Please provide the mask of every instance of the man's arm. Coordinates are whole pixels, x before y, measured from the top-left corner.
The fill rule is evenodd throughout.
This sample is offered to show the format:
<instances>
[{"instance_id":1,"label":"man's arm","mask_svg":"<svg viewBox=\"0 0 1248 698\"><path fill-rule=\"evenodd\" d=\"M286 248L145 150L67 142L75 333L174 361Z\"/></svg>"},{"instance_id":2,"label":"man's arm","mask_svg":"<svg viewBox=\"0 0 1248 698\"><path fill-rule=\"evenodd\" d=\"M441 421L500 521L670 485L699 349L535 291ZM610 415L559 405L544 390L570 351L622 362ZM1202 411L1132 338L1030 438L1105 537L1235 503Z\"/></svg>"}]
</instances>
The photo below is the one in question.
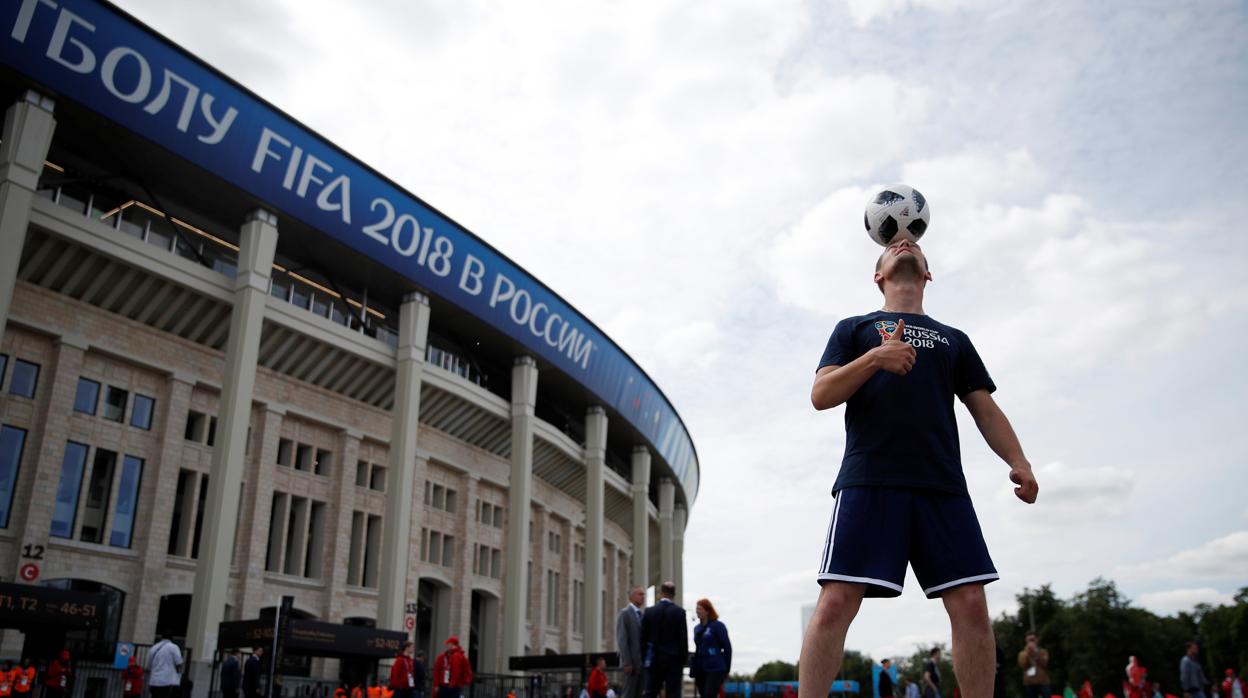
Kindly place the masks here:
<instances>
[{"instance_id":1,"label":"man's arm","mask_svg":"<svg viewBox=\"0 0 1248 698\"><path fill-rule=\"evenodd\" d=\"M844 366L830 365L819 368L811 393L811 401L816 410L823 410L835 407L845 402L869 379L880 369L904 376L913 367L916 356L915 349L902 341L904 330L904 321L899 321L897 329L891 337Z\"/></svg>"},{"instance_id":2,"label":"man's arm","mask_svg":"<svg viewBox=\"0 0 1248 698\"><path fill-rule=\"evenodd\" d=\"M1010 480L1016 484L1015 493L1024 502L1035 503L1038 493L1038 486L1029 462L1023 453L1020 443L1007 418L985 388L968 393L963 400L977 425L986 442L995 453L1010 466Z\"/></svg>"},{"instance_id":3,"label":"man's arm","mask_svg":"<svg viewBox=\"0 0 1248 698\"><path fill-rule=\"evenodd\" d=\"M622 670L627 674L631 674L633 670L633 663L637 660L633 655L631 644L628 637L629 633L626 624L625 613L632 613L626 609L621 611L617 614L616 625L616 639L618 652Z\"/></svg>"}]
</instances>

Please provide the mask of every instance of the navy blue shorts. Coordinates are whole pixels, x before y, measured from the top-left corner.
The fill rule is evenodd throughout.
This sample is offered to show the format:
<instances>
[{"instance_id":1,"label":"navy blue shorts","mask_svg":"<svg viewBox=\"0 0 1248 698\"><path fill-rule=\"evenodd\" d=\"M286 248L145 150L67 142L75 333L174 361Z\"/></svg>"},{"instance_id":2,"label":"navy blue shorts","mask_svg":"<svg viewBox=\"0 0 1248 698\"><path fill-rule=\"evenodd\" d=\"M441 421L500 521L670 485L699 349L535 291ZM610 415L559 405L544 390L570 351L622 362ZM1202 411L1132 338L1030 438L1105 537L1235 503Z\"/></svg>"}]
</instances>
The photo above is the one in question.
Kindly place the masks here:
<instances>
[{"instance_id":1,"label":"navy blue shorts","mask_svg":"<svg viewBox=\"0 0 1248 698\"><path fill-rule=\"evenodd\" d=\"M925 594L932 599L951 588L968 583L987 583L1000 578L991 561L970 497L926 489L865 486L845 488L837 494L818 574L819 583L834 581L865 583L867 597L893 597L901 595L908 561Z\"/></svg>"}]
</instances>

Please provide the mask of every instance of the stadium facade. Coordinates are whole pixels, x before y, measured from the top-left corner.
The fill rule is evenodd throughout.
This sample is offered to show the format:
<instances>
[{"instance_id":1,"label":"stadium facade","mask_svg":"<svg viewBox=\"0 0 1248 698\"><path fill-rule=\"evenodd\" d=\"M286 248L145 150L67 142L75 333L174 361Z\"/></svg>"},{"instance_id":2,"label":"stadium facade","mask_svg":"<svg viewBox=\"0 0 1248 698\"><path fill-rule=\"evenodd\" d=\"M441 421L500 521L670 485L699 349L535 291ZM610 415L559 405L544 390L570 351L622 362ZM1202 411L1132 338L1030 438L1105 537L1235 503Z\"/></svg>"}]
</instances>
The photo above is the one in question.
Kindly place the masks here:
<instances>
[{"instance_id":1,"label":"stadium facade","mask_svg":"<svg viewBox=\"0 0 1248 698\"><path fill-rule=\"evenodd\" d=\"M95 642L149 642L164 632L184 639L197 663L210 659L220 621L262 617L290 594L298 616L406 631L429 653L452 633L464 638L479 671L504 671L506 656L610 649L614 613L632 585L682 578L683 532L698 489L699 467L691 439L675 410L651 379L602 332L555 293L457 223L111 5L95 1L19 0L0 7L0 95L5 101L0 170L0 580L106 594L110 600L101 623L72 633ZM22 634L1 629L0 655L20 653ZM333 673L332 664L318 663L309 672Z\"/></svg>"}]
</instances>

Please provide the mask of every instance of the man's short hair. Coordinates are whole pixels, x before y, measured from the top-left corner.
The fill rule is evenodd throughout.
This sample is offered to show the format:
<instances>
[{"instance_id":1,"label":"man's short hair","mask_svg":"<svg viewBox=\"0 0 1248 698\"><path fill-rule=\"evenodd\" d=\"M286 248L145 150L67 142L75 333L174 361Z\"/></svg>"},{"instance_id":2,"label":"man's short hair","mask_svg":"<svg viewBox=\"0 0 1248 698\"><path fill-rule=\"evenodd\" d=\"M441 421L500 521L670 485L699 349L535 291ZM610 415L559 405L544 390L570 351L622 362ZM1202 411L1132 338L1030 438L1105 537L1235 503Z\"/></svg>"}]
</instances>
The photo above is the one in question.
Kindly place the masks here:
<instances>
[{"instance_id":1,"label":"man's short hair","mask_svg":"<svg viewBox=\"0 0 1248 698\"><path fill-rule=\"evenodd\" d=\"M1036 638L1038 641L1038 634L1034 631L1030 631L1025 634L1025 640L1029 640L1032 638Z\"/></svg>"},{"instance_id":2,"label":"man's short hair","mask_svg":"<svg viewBox=\"0 0 1248 698\"><path fill-rule=\"evenodd\" d=\"M887 658L884 658L881 663L886 666L887 665L891 663L891 659Z\"/></svg>"},{"instance_id":3,"label":"man's short hair","mask_svg":"<svg viewBox=\"0 0 1248 698\"><path fill-rule=\"evenodd\" d=\"M674 598L676 594L676 587L674 583L675 582L667 581L660 584L660 593L664 596L670 598Z\"/></svg>"},{"instance_id":4,"label":"man's short hair","mask_svg":"<svg viewBox=\"0 0 1248 698\"><path fill-rule=\"evenodd\" d=\"M933 647L929 652L929 657L933 657L940 653L942 648L938 647Z\"/></svg>"},{"instance_id":5,"label":"man's short hair","mask_svg":"<svg viewBox=\"0 0 1248 698\"><path fill-rule=\"evenodd\" d=\"M1185 642L1185 649L1189 650L1193 647L1199 647L1199 642L1194 640Z\"/></svg>"}]
</instances>

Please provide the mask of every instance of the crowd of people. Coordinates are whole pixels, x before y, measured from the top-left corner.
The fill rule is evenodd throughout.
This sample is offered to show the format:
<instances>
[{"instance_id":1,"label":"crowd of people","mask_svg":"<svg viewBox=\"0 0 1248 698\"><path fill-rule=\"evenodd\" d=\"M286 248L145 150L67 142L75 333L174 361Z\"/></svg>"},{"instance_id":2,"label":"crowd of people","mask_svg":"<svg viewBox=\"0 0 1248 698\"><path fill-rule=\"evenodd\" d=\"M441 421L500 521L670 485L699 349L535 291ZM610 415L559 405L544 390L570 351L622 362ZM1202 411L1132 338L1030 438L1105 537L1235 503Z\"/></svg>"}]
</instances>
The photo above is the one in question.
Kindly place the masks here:
<instances>
[{"instance_id":1,"label":"crowd of people","mask_svg":"<svg viewBox=\"0 0 1248 698\"><path fill-rule=\"evenodd\" d=\"M1085 680L1078 692L1068 686L1061 694L1053 694L1049 671L1050 654L1040 644L1036 633L1030 632L1025 635L1025 645L1017 655L1017 667L1021 672L1025 698L1097 698L1090 681ZM1233 668L1226 668L1222 682L1208 681L1197 657L1200 648L1198 642L1188 642L1180 663L1180 690L1183 698L1248 698L1248 687ZM889 659L882 660L876 691L880 698L941 698L940 648L935 648L930 651L921 673L915 677L896 674ZM1124 672L1121 690L1122 698L1180 698L1164 691L1161 683L1149 680L1148 671L1135 656L1129 656ZM1000 698L1005 697L1005 680L1003 672L1008 668L1006 657L998 646L994 696ZM1119 698L1114 692L1108 692L1102 698ZM955 686L952 692L955 697L959 696L959 689Z\"/></svg>"}]
</instances>

